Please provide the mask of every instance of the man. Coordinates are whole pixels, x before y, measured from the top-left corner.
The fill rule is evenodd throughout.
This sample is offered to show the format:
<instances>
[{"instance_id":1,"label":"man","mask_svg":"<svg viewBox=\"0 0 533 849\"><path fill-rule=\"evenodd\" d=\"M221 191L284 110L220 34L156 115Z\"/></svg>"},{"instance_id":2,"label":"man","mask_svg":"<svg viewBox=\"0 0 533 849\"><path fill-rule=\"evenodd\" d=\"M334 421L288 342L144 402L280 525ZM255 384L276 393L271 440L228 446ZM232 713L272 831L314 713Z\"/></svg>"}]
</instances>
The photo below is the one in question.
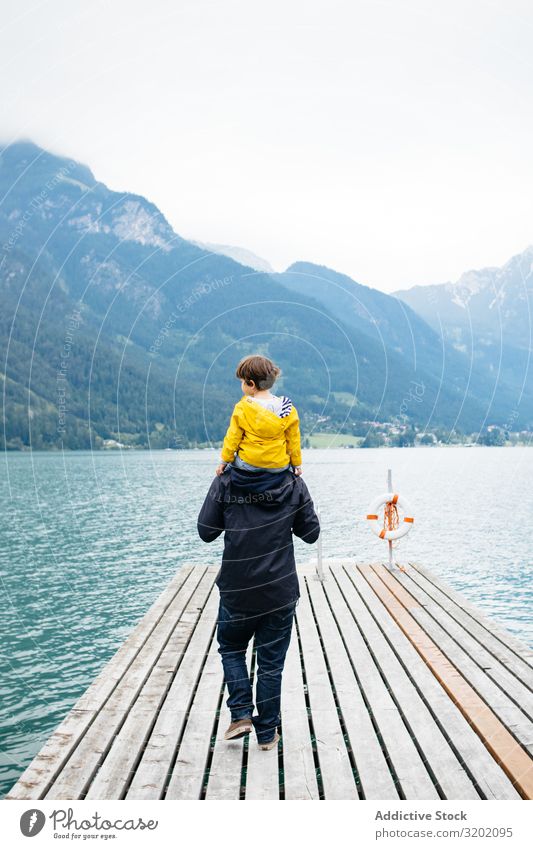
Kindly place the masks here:
<instances>
[{"instance_id":1,"label":"man","mask_svg":"<svg viewBox=\"0 0 533 849\"><path fill-rule=\"evenodd\" d=\"M289 471L278 473L246 471L230 465L212 483L198 517L198 533L205 542L212 542L224 531L224 549L221 568L216 579L220 594L217 637L229 694L227 705L231 713L231 722L224 736L228 741L242 737L254 728L260 749L273 749L279 740L282 671L290 641L295 610L300 593L294 557L293 534L312 544L318 539L320 528L310 495L302 478ZM252 716L254 707L252 689L246 665L246 653L249 642L254 636L257 652L256 715Z\"/></svg>"}]
</instances>

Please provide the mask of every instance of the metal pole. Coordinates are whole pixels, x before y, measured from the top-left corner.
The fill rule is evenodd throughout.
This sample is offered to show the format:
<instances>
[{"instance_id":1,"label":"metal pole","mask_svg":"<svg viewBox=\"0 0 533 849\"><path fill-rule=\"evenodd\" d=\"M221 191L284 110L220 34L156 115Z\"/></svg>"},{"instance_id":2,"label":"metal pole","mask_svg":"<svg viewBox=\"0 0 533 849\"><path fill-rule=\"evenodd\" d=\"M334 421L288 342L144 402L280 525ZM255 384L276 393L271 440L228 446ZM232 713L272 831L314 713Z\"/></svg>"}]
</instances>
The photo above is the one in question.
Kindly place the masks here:
<instances>
[{"instance_id":1,"label":"metal pole","mask_svg":"<svg viewBox=\"0 0 533 849\"><path fill-rule=\"evenodd\" d=\"M393 571L393 556L392 541L388 540L389 557L389 561L388 566L389 570ZM391 469L388 469L387 482L387 491L391 494L393 493L392 482L392 473Z\"/></svg>"},{"instance_id":2,"label":"metal pole","mask_svg":"<svg viewBox=\"0 0 533 849\"><path fill-rule=\"evenodd\" d=\"M317 542L317 572L318 578L322 583L324 580L323 564L322 555L322 529L320 532ZM321 524L321 513L319 508L317 504L317 509L316 511L320 526Z\"/></svg>"}]
</instances>

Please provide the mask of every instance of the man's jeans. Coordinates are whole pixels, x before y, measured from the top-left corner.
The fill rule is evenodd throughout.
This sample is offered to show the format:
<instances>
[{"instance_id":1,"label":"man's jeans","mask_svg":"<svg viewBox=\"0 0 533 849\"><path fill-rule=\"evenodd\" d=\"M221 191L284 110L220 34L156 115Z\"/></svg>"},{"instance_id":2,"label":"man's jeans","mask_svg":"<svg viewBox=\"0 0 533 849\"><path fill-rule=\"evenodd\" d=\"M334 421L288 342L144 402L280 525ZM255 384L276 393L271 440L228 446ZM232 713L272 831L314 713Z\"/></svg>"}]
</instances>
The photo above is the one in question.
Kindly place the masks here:
<instances>
[{"instance_id":1,"label":"man's jeans","mask_svg":"<svg viewBox=\"0 0 533 849\"><path fill-rule=\"evenodd\" d=\"M280 723L281 689L282 673L286 655L290 642L295 609L298 601L265 614L248 614L228 609L221 601L219 606L217 636L229 697L226 703L231 712L231 721L251 717L259 743L271 742ZM246 653L249 641L255 635L256 648L256 697L257 715L252 718L253 706L252 688L246 665Z\"/></svg>"}]
</instances>

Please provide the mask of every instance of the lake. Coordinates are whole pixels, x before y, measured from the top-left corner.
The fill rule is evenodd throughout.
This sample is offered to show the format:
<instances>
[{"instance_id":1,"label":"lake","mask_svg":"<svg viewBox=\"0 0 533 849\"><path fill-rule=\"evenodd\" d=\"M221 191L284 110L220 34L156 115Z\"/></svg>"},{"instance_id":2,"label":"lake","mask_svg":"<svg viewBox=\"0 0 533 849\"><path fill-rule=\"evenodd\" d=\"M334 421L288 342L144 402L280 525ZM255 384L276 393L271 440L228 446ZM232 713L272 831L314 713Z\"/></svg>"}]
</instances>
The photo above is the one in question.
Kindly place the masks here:
<instances>
[{"instance_id":1,"label":"lake","mask_svg":"<svg viewBox=\"0 0 533 849\"><path fill-rule=\"evenodd\" d=\"M196 535L196 517L218 460L215 451L3 454L0 473L1 533L2 642L0 794L4 795L51 733L185 560L211 564L220 560L222 541L206 546ZM530 537L533 512L533 448L419 447L402 449L310 450L304 453L304 477L321 511L324 557L349 556L360 561L386 559L387 546L372 534L364 518L370 501L385 490L387 468L392 467L394 486L410 500L415 517L414 530L402 541L394 554L399 561L414 561L433 570L511 632L533 646L533 558ZM297 558L316 558L316 548L297 541Z\"/></svg>"}]
</instances>

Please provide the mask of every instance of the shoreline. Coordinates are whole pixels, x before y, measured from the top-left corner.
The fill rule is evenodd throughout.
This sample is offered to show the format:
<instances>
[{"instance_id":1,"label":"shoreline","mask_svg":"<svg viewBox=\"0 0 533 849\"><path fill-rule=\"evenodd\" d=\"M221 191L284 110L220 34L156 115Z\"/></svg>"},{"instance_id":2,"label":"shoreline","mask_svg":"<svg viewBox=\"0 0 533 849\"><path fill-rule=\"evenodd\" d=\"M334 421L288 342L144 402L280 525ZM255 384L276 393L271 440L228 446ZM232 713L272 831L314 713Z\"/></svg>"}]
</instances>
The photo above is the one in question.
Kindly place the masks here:
<instances>
[{"instance_id":1,"label":"shoreline","mask_svg":"<svg viewBox=\"0 0 533 849\"><path fill-rule=\"evenodd\" d=\"M17 448L5 448L1 454L15 456L20 455L43 454L76 454L91 453L106 454L129 453L180 453L188 451L197 451L216 452L220 450L220 446L193 446L185 448L160 448L124 446L100 448L96 447L75 449L71 448L60 448L52 447L47 449ZM528 448L533 447L533 440L529 442L510 443L503 445L485 445L477 443L464 444L458 443L441 443L430 445L414 445L404 446L386 445L374 446L363 448L359 446L333 445L321 447L315 446L309 446L302 449L306 451L361 451L390 450L401 451L417 449L434 450L439 448L452 449L462 448L477 449L505 449Z\"/></svg>"}]
</instances>

